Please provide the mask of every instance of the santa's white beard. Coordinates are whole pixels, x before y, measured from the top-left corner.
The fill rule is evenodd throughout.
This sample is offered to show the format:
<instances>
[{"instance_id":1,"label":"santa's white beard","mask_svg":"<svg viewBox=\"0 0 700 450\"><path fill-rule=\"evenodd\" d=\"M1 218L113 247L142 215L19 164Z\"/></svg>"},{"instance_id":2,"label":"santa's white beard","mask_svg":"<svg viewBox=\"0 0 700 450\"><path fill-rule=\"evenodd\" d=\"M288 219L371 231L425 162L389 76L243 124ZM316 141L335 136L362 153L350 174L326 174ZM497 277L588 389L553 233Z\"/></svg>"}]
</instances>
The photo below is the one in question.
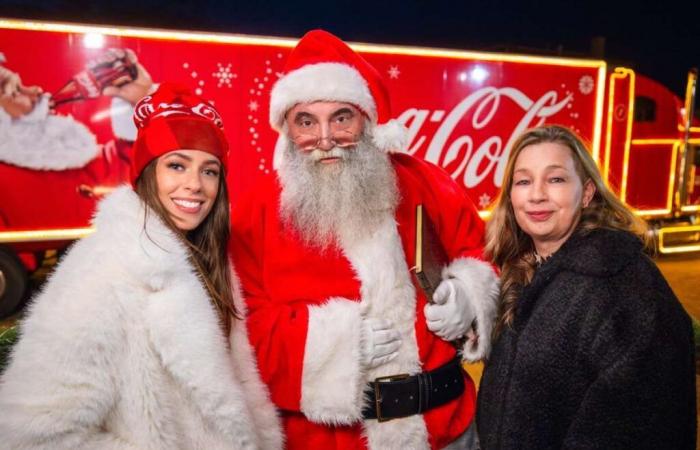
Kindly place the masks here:
<instances>
[{"instance_id":1,"label":"santa's white beard","mask_svg":"<svg viewBox=\"0 0 700 450\"><path fill-rule=\"evenodd\" d=\"M99 154L99 148L94 135L86 126L71 117L49 114L49 97L45 95L39 99L32 112L14 120L0 107L0 162L36 170L64 170L84 167Z\"/></svg>"},{"instance_id":2,"label":"santa's white beard","mask_svg":"<svg viewBox=\"0 0 700 450\"><path fill-rule=\"evenodd\" d=\"M393 214L399 199L395 173L388 155L380 150L366 136L354 147L349 149L335 148L327 152L316 150L312 152L300 152L290 139L287 143L278 173L282 187L280 210L283 221L293 227L305 243L325 249L340 242L349 242L372 234L388 213ZM320 163L320 157L338 156L341 160L330 164Z\"/></svg>"}]
</instances>

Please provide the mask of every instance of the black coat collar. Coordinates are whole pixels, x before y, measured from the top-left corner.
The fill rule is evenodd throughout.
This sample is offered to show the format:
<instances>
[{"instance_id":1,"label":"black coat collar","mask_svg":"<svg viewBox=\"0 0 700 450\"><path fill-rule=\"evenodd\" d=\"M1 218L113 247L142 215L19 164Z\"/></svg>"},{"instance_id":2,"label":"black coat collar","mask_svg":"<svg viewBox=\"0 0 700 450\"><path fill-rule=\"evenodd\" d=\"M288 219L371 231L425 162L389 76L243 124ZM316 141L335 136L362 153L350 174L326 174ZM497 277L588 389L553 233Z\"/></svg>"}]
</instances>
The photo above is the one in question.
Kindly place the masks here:
<instances>
[{"instance_id":1,"label":"black coat collar","mask_svg":"<svg viewBox=\"0 0 700 450\"><path fill-rule=\"evenodd\" d=\"M642 243L638 238L630 233L618 230L600 229L587 232L579 228L562 246L558 251L543 263L537 273L567 270L593 277L607 277L615 275L624 269L642 250Z\"/></svg>"},{"instance_id":2,"label":"black coat collar","mask_svg":"<svg viewBox=\"0 0 700 450\"><path fill-rule=\"evenodd\" d=\"M526 320L540 293L557 274L568 271L595 278L605 278L616 275L625 269L640 253L642 249L642 243L637 237L630 233L618 230L600 229L587 232L578 228L558 251L545 261L536 271L531 283L523 288L518 303L515 321L515 328L519 330Z\"/></svg>"}]
</instances>

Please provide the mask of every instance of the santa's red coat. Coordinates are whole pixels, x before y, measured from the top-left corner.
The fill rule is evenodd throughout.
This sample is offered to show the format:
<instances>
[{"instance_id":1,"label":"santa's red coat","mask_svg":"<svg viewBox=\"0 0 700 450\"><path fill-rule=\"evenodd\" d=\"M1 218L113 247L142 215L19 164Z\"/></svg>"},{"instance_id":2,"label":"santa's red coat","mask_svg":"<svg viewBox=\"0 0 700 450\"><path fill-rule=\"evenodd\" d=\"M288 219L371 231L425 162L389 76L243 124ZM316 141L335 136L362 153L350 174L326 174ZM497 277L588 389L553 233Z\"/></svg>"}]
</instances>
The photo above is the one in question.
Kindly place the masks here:
<instances>
[{"instance_id":1,"label":"santa's red coat","mask_svg":"<svg viewBox=\"0 0 700 450\"><path fill-rule=\"evenodd\" d=\"M134 140L125 133L118 133L123 130L126 117L130 122L133 106L124 100L104 96L99 98L69 103L60 106L56 114L48 114L48 99L44 99L44 110L35 109L29 117L11 121L5 112L0 108L0 191L6 194L0 207L0 228L23 230L32 229L58 229L86 227L94 213L96 197L81 194L78 188L82 186L97 188L115 187L129 180L131 145L127 138ZM36 204L40 197L40 207L27 207ZM17 190L17 186L33 187Z\"/></svg>"},{"instance_id":2,"label":"santa's red coat","mask_svg":"<svg viewBox=\"0 0 700 450\"><path fill-rule=\"evenodd\" d=\"M461 435L472 422L475 405L475 390L473 382L465 371L466 390L460 398L423 414L382 423L361 418L366 382L379 376L433 370L455 357L455 347L428 331L423 312L427 300L410 273L415 254L415 213L417 205L423 204L433 221L451 261L452 276L463 279L470 286L495 285L495 277L489 265L482 261L484 226L466 192L438 167L404 154L392 154L391 160L396 173L401 200L393 217L388 214L384 226L372 237L361 242L341 243L341 249L320 250L305 245L279 216L280 187L276 179L268 181L233 206L231 252L247 300L249 336L256 352L261 375L270 388L273 401L281 409L289 449L441 448ZM396 360L369 371L362 370L358 356L360 321L367 317L389 317L402 332L402 347ZM493 288L481 293L475 288L478 303L490 305L494 302ZM478 321L489 322L492 307L476 305ZM480 346L488 345L490 322L480 330Z\"/></svg>"}]
</instances>

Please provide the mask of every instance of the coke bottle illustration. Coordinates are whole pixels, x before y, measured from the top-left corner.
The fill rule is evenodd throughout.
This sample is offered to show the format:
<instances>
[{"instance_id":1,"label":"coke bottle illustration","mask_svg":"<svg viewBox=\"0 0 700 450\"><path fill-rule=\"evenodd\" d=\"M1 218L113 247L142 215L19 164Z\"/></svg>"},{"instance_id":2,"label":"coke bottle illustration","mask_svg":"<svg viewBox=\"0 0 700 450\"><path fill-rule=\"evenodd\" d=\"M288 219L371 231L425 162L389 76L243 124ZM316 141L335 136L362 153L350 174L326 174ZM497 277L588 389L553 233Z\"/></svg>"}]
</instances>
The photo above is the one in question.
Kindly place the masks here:
<instances>
[{"instance_id":1,"label":"coke bottle illustration","mask_svg":"<svg viewBox=\"0 0 700 450\"><path fill-rule=\"evenodd\" d=\"M120 49L110 49L87 64L85 69L75 75L58 91L52 95L52 108L65 103L99 97L103 89L108 86L121 86L135 80L137 76L136 58L131 51Z\"/></svg>"}]
</instances>

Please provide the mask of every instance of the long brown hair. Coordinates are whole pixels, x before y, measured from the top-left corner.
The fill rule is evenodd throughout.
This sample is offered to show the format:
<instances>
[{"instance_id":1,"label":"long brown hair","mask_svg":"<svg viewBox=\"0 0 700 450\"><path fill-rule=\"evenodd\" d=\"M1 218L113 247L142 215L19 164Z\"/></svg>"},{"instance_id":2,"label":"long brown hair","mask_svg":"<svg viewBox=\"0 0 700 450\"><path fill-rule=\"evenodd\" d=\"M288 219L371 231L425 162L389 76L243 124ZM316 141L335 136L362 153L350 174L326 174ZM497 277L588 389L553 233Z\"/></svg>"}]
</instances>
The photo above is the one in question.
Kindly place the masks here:
<instances>
[{"instance_id":1,"label":"long brown hair","mask_svg":"<svg viewBox=\"0 0 700 450\"><path fill-rule=\"evenodd\" d=\"M226 335L230 334L233 317L239 318L238 313L233 301L232 285L228 255L228 243L230 235L229 201L224 172L222 166L219 178L218 193L210 212L198 227L186 233L178 229L158 197L158 189L156 177L156 169L157 159L153 159L143 170L136 181L135 191L146 206L145 211L146 217L152 210L177 237L181 240L188 250L190 260L207 291L210 299L218 314L221 326Z\"/></svg>"},{"instance_id":2,"label":"long brown hair","mask_svg":"<svg viewBox=\"0 0 700 450\"><path fill-rule=\"evenodd\" d=\"M518 294L521 288L531 282L536 266L533 241L517 224L511 202L511 193L515 163L522 150L526 147L541 143L559 143L570 149L577 173L583 185L589 180L595 185L595 193L589 205L583 209L577 229L586 233L599 228L604 228L628 231L636 235L648 246L649 240L646 223L632 213L606 185L583 140L572 131L565 127L557 125L544 125L524 132L514 143L508 159L504 175L502 188L487 227L487 240L485 252L501 270L501 286L499 320L495 328L497 332L512 324Z\"/></svg>"}]
</instances>

